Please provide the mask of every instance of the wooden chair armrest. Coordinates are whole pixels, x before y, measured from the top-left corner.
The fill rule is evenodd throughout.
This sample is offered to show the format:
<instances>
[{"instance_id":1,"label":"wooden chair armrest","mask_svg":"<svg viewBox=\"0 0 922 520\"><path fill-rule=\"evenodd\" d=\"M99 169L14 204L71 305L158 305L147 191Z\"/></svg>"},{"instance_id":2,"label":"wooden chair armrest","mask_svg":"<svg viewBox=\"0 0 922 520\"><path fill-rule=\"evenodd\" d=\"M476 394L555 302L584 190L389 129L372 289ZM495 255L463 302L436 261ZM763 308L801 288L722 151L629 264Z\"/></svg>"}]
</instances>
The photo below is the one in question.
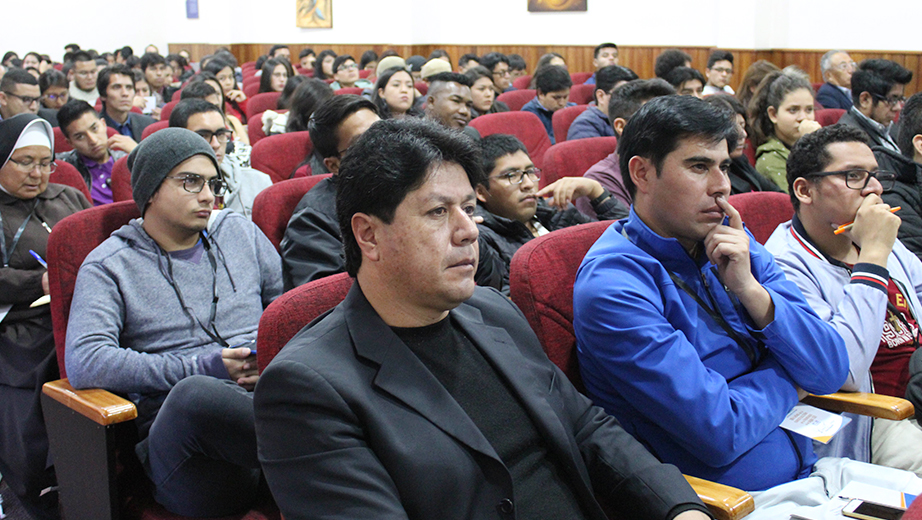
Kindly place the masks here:
<instances>
[{"instance_id":1,"label":"wooden chair armrest","mask_svg":"<svg viewBox=\"0 0 922 520\"><path fill-rule=\"evenodd\" d=\"M754 500L750 494L742 490L725 485L691 476L683 475L704 503L718 520L736 520L744 517L754 510Z\"/></svg>"},{"instance_id":2,"label":"wooden chair armrest","mask_svg":"<svg viewBox=\"0 0 922 520\"><path fill-rule=\"evenodd\" d=\"M862 415L893 420L902 420L914 416L914 407L907 399L871 393L845 392L838 392L831 394L819 396L815 395L809 395L802 400L803 403L834 412L847 412Z\"/></svg>"},{"instance_id":3,"label":"wooden chair armrest","mask_svg":"<svg viewBox=\"0 0 922 520\"><path fill-rule=\"evenodd\" d=\"M69 383L67 379L61 379L43 384L43 393L49 397L100 425L105 426L132 420L137 417L137 411L134 403L100 388L78 390L74 389Z\"/></svg>"}]
</instances>

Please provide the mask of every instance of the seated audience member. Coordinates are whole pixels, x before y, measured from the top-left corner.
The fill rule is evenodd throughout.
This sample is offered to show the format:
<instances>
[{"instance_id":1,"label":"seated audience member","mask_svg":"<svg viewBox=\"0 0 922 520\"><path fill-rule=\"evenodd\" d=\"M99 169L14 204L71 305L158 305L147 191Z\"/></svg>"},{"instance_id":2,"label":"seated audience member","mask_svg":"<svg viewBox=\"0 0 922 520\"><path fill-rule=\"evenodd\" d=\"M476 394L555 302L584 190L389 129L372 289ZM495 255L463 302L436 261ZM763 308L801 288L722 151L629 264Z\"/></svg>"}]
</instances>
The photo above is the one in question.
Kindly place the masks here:
<instances>
[{"instance_id":1,"label":"seated audience member","mask_svg":"<svg viewBox=\"0 0 922 520\"><path fill-rule=\"evenodd\" d=\"M643 105L652 99L663 96L674 95L676 90L665 81L657 78L649 80L633 80L614 89L608 103L608 118L612 123L613 133L620 140L622 133L628 122ZM609 156L595 164L586 171L582 176L598 182L626 207L630 207L632 203L632 197L624 183L620 167L618 153L615 149ZM575 204L583 214L598 218L588 198L577 198Z\"/></svg>"},{"instance_id":2,"label":"seated audience member","mask_svg":"<svg viewBox=\"0 0 922 520\"><path fill-rule=\"evenodd\" d=\"M415 82L416 81L421 81L421 76L422 68L426 61L424 57L417 55L413 55L406 59L406 63L408 71L410 72Z\"/></svg>"},{"instance_id":3,"label":"seated audience member","mask_svg":"<svg viewBox=\"0 0 922 520\"><path fill-rule=\"evenodd\" d=\"M18 54L14 51L7 51L3 56L2 60L0 60L0 63L8 68L13 67L13 60L18 59Z\"/></svg>"},{"instance_id":4,"label":"seated audience member","mask_svg":"<svg viewBox=\"0 0 922 520\"><path fill-rule=\"evenodd\" d=\"M770 73L781 69L772 63L765 60L756 60L746 71L742 79L736 94L737 97L744 107L748 110L752 98L761 81Z\"/></svg>"},{"instance_id":5,"label":"seated audience member","mask_svg":"<svg viewBox=\"0 0 922 520\"><path fill-rule=\"evenodd\" d=\"M52 227L65 217L90 206L79 191L70 187L48 183L50 173L55 169L53 150L54 135L50 125L33 114L21 114L0 121L0 230L5 244L2 250L3 264L0 270L0 304L5 312L0 333L3 354L0 363L0 469L4 482L17 497L27 513L23 518L42 520L59 520L55 473L50 463L49 448L40 403L42 384L59 378L49 305L30 307L32 302L49 292L47 270L30 254L31 250L45 259L49 233L45 226Z\"/></svg>"},{"instance_id":6,"label":"seated audience member","mask_svg":"<svg viewBox=\"0 0 922 520\"><path fill-rule=\"evenodd\" d=\"M324 81L309 78L298 86L291 98L286 128L286 132L308 131L310 118L317 108L334 95L333 91Z\"/></svg>"},{"instance_id":7,"label":"seated audience member","mask_svg":"<svg viewBox=\"0 0 922 520\"><path fill-rule=\"evenodd\" d=\"M153 96L146 78L140 70L135 69L131 69L133 73L134 79L135 95L133 105L141 109L144 115L149 115L155 119L159 120L161 111L161 107L151 107L148 103L148 99Z\"/></svg>"},{"instance_id":8,"label":"seated audience member","mask_svg":"<svg viewBox=\"0 0 922 520\"><path fill-rule=\"evenodd\" d=\"M243 165L232 155L226 155L227 143L231 132L226 126L224 116L219 107L202 99L184 99L174 107L169 119L170 127L185 128L199 135L207 141L213 150L225 188L223 198L224 207L232 210L251 219L253 202L260 191L272 185L272 180L267 174Z\"/></svg>"},{"instance_id":9,"label":"seated audience member","mask_svg":"<svg viewBox=\"0 0 922 520\"><path fill-rule=\"evenodd\" d=\"M12 68L0 80L0 119L5 120L24 113L38 114L39 110L41 97L38 81L35 77L20 68Z\"/></svg>"},{"instance_id":10,"label":"seated audience member","mask_svg":"<svg viewBox=\"0 0 922 520\"><path fill-rule=\"evenodd\" d=\"M856 65L847 52L840 50L830 50L821 57L820 66L824 83L817 92L816 101L829 110L831 108L849 110L853 105L851 87L851 77L855 69Z\"/></svg>"},{"instance_id":11,"label":"seated audience member","mask_svg":"<svg viewBox=\"0 0 922 520\"><path fill-rule=\"evenodd\" d=\"M608 109L612 91L616 88L630 81L638 79L637 75L630 69L617 65L611 65L598 70L594 75L596 79L596 88L593 94L595 103L574 119L568 131L567 140L595 137L615 136L610 120L608 118Z\"/></svg>"},{"instance_id":12,"label":"seated audience member","mask_svg":"<svg viewBox=\"0 0 922 520\"><path fill-rule=\"evenodd\" d=\"M140 443L134 448L154 486L154 499L175 514L198 517L231 515L247 509L256 500L260 473L256 450L252 389L259 378L254 351L258 322L263 309L282 292L279 257L273 246L256 226L237 213L211 209L224 187L213 148L191 131L180 128L168 128L149 135L129 157L133 196L144 218L130 221L89 254L78 272L66 341L66 369L71 384L78 389L99 387L131 396L137 406Z\"/></svg>"},{"instance_id":13,"label":"seated audience member","mask_svg":"<svg viewBox=\"0 0 922 520\"><path fill-rule=\"evenodd\" d=\"M220 58L214 58L206 65L202 67L203 71L213 73L220 84L225 96L225 101L222 106L225 114L236 117L243 124L247 124L246 111L247 97L238 86L234 69L232 64Z\"/></svg>"},{"instance_id":14,"label":"seated audience member","mask_svg":"<svg viewBox=\"0 0 922 520\"><path fill-rule=\"evenodd\" d=\"M509 111L508 105L495 99L496 95L493 85L492 73L484 67L480 66L475 66L468 69L464 74L472 81L471 93L473 105L472 112L472 119L481 115Z\"/></svg>"},{"instance_id":15,"label":"seated audience member","mask_svg":"<svg viewBox=\"0 0 922 520\"><path fill-rule=\"evenodd\" d=\"M369 80L359 78L359 67L351 55L341 55L334 59L333 68L335 81L329 86L334 90L350 87L370 88L372 84Z\"/></svg>"},{"instance_id":16,"label":"seated audience member","mask_svg":"<svg viewBox=\"0 0 922 520\"><path fill-rule=\"evenodd\" d=\"M126 65L117 64L106 68L98 74L97 86L103 106L102 114L108 126L113 128L120 134L130 137L136 142L140 141L145 128L156 121L152 118L141 114L131 113L135 94L133 75Z\"/></svg>"},{"instance_id":17,"label":"seated audience member","mask_svg":"<svg viewBox=\"0 0 922 520\"><path fill-rule=\"evenodd\" d=\"M913 72L890 60L878 59L863 60L851 77L853 106L838 122L857 128L865 133L871 145L887 148L899 154L899 149L891 133L894 119L896 119L905 101L905 86L913 79Z\"/></svg>"},{"instance_id":18,"label":"seated audience member","mask_svg":"<svg viewBox=\"0 0 922 520\"><path fill-rule=\"evenodd\" d=\"M797 69L786 68L785 70L771 73L764 78L757 90L750 104L750 121L753 132L749 137L752 145L756 150L756 168L759 173L776 183L783 190L787 190L786 173L786 164L791 148L799 138L820 128L820 124L815 121L813 92L811 84L805 74Z\"/></svg>"},{"instance_id":19,"label":"seated audience member","mask_svg":"<svg viewBox=\"0 0 922 520\"><path fill-rule=\"evenodd\" d=\"M861 131L844 125L835 125L817 131L798 141L791 153L788 169L789 192L795 208L794 218L778 227L766 244L788 279L798 286L815 312L842 335L849 355L849 376L842 391L875 392L904 398L910 374L907 367L918 344L919 293L922 289L922 263L896 239L901 220L880 197L883 190L892 188L896 174L877 170L877 162ZM878 418L873 418L847 414L852 421L828 443L814 446L819 455L842 457L922 473L922 454L917 448L922 442L922 431L914 421L894 421ZM844 234L834 234L837 227L854 221L854 226Z\"/></svg>"},{"instance_id":20,"label":"seated audience member","mask_svg":"<svg viewBox=\"0 0 922 520\"><path fill-rule=\"evenodd\" d=\"M690 55L678 49L668 49L657 56L654 66L655 77L663 79L675 68L680 67L692 67L692 59Z\"/></svg>"},{"instance_id":21,"label":"seated audience member","mask_svg":"<svg viewBox=\"0 0 922 520\"><path fill-rule=\"evenodd\" d=\"M404 67L391 67L378 74L377 80L371 100L377 107L378 113L382 119L399 118L407 116L420 117L423 112L417 107L416 92L412 76Z\"/></svg>"},{"instance_id":22,"label":"seated audience member","mask_svg":"<svg viewBox=\"0 0 922 520\"><path fill-rule=\"evenodd\" d=\"M508 58L504 54L497 52L492 52L482 56L479 60L479 64L491 71L493 77L494 87L497 96L512 88L511 83L511 76ZM469 61L467 66L474 66Z\"/></svg>"},{"instance_id":23,"label":"seated audience member","mask_svg":"<svg viewBox=\"0 0 922 520\"><path fill-rule=\"evenodd\" d=\"M33 68L38 69L41 63L41 56L37 52L31 51L24 55L22 62L22 68L25 69Z\"/></svg>"},{"instance_id":24,"label":"seated audience member","mask_svg":"<svg viewBox=\"0 0 922 520\"><path fill-rule=\"evenodd\" d=\"M188 80L194 73L189 66L187 60L182 56L178 54L168 54L165 59L173 70L173 78L172 76L173 83L181 84Z\"/></svg>"},{"instance_id":25,"label":"seated audience member","mask_svg":"<svg viewBox=\"0 0 922 520\"><path fill-rule=\"evenodd\" d=\"M916 93L907 100L900 114L900 131L897 142L902 153L898 154L882 147L872 148L878 163L883 170L894 172L897 176L895 184L892 189L883 191L882 199L892 207L901 206L899 216L902 222L898 235L899 241L922 260L922 183L922 93Z\"/></svg>"},{"instance_id":26,"label":"seated audience member","mask_svg":"<svg viewBox=\"0 0 922 520\"><path fill-rule=\"evenodd\" d=\"M334 51L328 49L320 52L315 61L313 78L322 80L333 79L334 71L332 67L334 61L337 56Z\"/></svg>"},{"instance_id":27,"label":"seated audience member","mask_svg":"<svg viewBox=\"0 0 922 520\"><path fill-rule=\"evenodd\" d=\"M434 59L441 59L449 64L449 71L451 71L451 59L449 54L443 49L436 49L431 52L426 61L430 61Z\"/></svg>"},{"instance_id":28,"label":"seated audience member","mask_svg":"<svg viewBox=\"0 0 922 520\"><path fill-rule=\"evenodd\" d=\"M724 111L735 122L738 134L736 147L729 152L731 161L727 172L731 187L730 195L757 191L767 191L782 192L781 188L771 180L760 174L745 155L748 122L746 118L746 110L737 98L728 94L714 94L704 99L707 103Z\"/></svg>"},{"instance_id":29,"label":"seated audience member","mask_svg":"<svg viewBox=\"0 0 922 520\"><path fill-rule=\"evenodd\" d=\"M288 46L279 44L276 44L271 47L268 53L268 58L283 59L291 63L290 50Z\"/></svg>"},{"instance_id":30,"label":"seated audience member","mask_svg":"<svg viewBox=\"0 0 922 520\"><path fill-rule=\"evenodd\" d=\"M316 54L312 48L304 48L299 53L299 62L301 69L312 72L314 68L316 59Z\"/></svg>"},{"instance_id":31,"label":"seated audience member","mask_svg":"<svg viewBox=\"0 0 922 520\"><path fill-rule=\"evenodd\" d=\"M289 116L290 100L296 90L300 84L309 79L305 76L297 74L288 78L282 91L276 102L276 110L268 109L262 113L262 125L263 131L266 136L285 133Z\"/></svg>"},{"instance_id":32,"label":"seated audience member","mask_svg":"<svg viewBox=\"0 0 922 520\"><path fill-rule=\"evenodd\" d=\"M233 154L240 159L242 164L248 164L251 148L249 145L249 138L246 129L239 119L232 115L228 114L222 110L224 114L226 125L232 132L231 136L233 140L234 148ZM194 76L188 83L186 87L181 93L181 99L188 97L192 97L205 98L211 94L206 91L200 91L198 95L186 94L185 92L188 88L198 83L204 83L211 87L218 95L218 100L223 99L227 100L220 83L214 75L209 72L205 71ZM210 99L208 100L220 108L222 108L222 103L218 102L216 103ZM225 102L223 106L228 106Z\"/></svg>"},{"instance_id":33,"label":"seated audience member","mask_svg":"<svg viewBox=\"0 0 922 520\"><path fill-rule=\"evenodd\" d=\"M481 174L475 143L423 120L407 119L380 122L368 130L345 159L337 189L337 213L347 257L347 271L356 281L346 299L322 320L305 329L271 362L255 391L259 454L269 485L284 517L294 519L322 517L463 519L505 517L530 518L606 518L596 495L626 518L710 519L707 511L675 468L659 462L613 420L579 393L543 353L539 341L514 305L494 290L474 286L478 232L472 218L475 207L474 187ZM328 482L336 485L304 486L305 482Z\"/></svg>"},{"instance_id":34,"label":"seated audience member","mask_svg":"<svg viewBox=\"0 0 922 520\"><path fill-rule=\"evenodd\" d=\"M465 73L469 69L475 66L482 65L480 62L478 57L474 54L464 54L459 58L458 67L458 73Z\"/></svg>"},{"instance_id":35,"label":"seated audience member","mask_svg":"<svg viewBox=\"0 0 922 520\"><path fill-rule=\"evenodd\" d=\"M375 105L363 97L352 95L334 96L318 108L310 125L310 135L314 148L314 156L311 161L312 171L315 175L326 170L334 175L321 181L302 198L295 209L286 229L281 245L282 267L284 286L286 291L311 281L344 271L345 267L342 249L342 236L337 222L335 201L336 181L341 159L355 140L379 119Z\"/></svg>"},{"instance_id":36,"label":"seated audience member","mask_svg":"<svg viewBox=\"0 0 922 520\"><path fill-rule=\"evenodd\" d=\"M797 505L825 506L854 475L865 475L877 484L903 490L922 486L922 479L903 471L835 458L816 459L810 438L787 432L778 426L805 393L826 394L840 389L848 377L849 357L841 336L814 313L795 284L787 280L771 255L745 231L740 214L726 201L731 188L725 172L737 137L736 125L719 110L698 99L685 96L669 96L650 101L630 120L618 145L624 180L635 197L630 217L609 227L582 260L574 287L574 324L581 375L591 398L616 417L629 433L655 450L660 460L677 465L682 472L757 493L751 520L787 518Z\"/></svg>"},{"instance_id":37,"label":"seated audience member","mask_svg":"<svg viewBox=\"0 0 922 520\"><path fill-rule=\"evenodd\" d=\"M41 105L39 108L39 116L51 123L53 127L58 125L56 117L57 110L63 106L69 99L68 87L69 85L65 75L61 72L53 68L43 72L38 81L41 94Z\"/></svg>"},{"instance_id":38,"label":"seated audience member","mask_svg":"<svg viewBox=\"0 0 922 520\"><path fill-rule=\"evenodd\" d=\"M551 66L559 66L566 70L567 68L565 61L559 53L551 52L541 56L536 64L533 76L528 89L536 89L536 76L544 69Z\"/></svg>"},{"instance_id":39,"label":"seated audience member","mask_svg":"<svg viewBox=\"0 0 922 520\"><path fill-rule=\"evenodd\" d=\"M369 50L364 51L360 58L359 70L366 70L372 72L374 72L377 66L378 60L379 58L377 53L373 50L369 49Z\"/></svg>"},{"instance_id":40,"label":"seated audience member","mask_svg":"<svg viewBox=\"0 0 922 520\"><path fill-rule=\"evenodd\" d=\"M90 191L93 204L99 205L113 202L111 186L111 174L115 161L131 152L138 145L131 137L119 134L108 137L106 122L95 112L94 108L84 101L78 100L71 100L58 111L59 126L72 150L58 154L57 159L69 163L80 172Z\"/></svg>"},{"instance_id":41,"label":"seated audience member","mask_svg":"<svg viewBox=\"0 0 922 520\"><path fill-rule=\"evenodd\" d=\"M425 117L434 121L450 129L460 131L475 140L480 140L480 134L476 129L468 126L472 113L471 82L467 76L451 72L446 72L432 76L426 98Z\"/></svg>"},{"instance_id":42,"label":"seated audience member","mask_svg":"<svg viewBox=\"0 0 922 520\"><path fill-rule=\"evenodd\" d=\"M429 84L431 76L444 72L452 72L451 64L447 61L440 58L434 58L426 62L422 67L420 74L420 78L424 83Z\"/></svg>"},{"instance_id":43,"label":"seated audience member","mask_svg":"<svg viewBox=\"0 0 922 520\"><path fill-rule=\"evenodd\" d=\"M507 58L509 62L510 72L510 84L518 78L527 74L527 64L523 57L518 54L508 54Z\"/></svg>"},{"instance_id":44,"label":"seated audience member","mask_svg":"<svg viewBox=\"0 0 922 520\"><path fill-rule=\"evenodd\" d=\"M552 121L553 113L563 108L577 104L569 101L569 94L572 83L570 76L566 69L560 66L547 66L536 70L535 82L536 86L536 97L524 105L521 110L536 114L543 124L552 144L556 142L553 130Z\"/></svg>"},{"instance_id":45,"label":"seated audience member","mask_svg":"<svg viewBox=\"0 0 922 520\"><path fill-rule=\"evenodd\" d=\"M733 74L733 68L734 58L732 53L728 51L718 49L713 51L709 56L706 71L707 81L703 93L705 96L717 93L723 92L731 95L735 94L734 90L729 86L729 82Z\"/></svg>"},{"instance_id":46,"label":"seated audience member","mask_svg":"<svg viewBox=\"0 0 922 520\"><path fill-rule=\"evenodd\" d=\"M593 64L595 71L592 76L585 81L585 84L596 84L596 80L597 72L603 68L614 65L618 65L619 60L618 49L617 45L613 43L603 43L595 47L593 54Z\"/></svg>"},{"instance_id":47,"label":"seated audience member","mask_svg":"<svg viewBox=\"0 0 922 520\"><path fill-rule=\"evenodd\" d=\"M289 63L282 59L269 58L262 66L262 73L260 81L259 93L272 92L282 92L289 77L292 76Z\"/></svg>"},{"instance_id":48,"label":"seated audience member","mask_svg":"<svg viewBox=\"0 0 922 520\"><path fill-rule=\"evenodd\" d=\"M86 51L77 51L73 57L73 67L72 69L73 77L69 87L69 99L75 99L84 101L94 106L99 96L96 86L98 71L95 61Z\"/></svg>"},{"instance_id":49,"label":"seated audience member","mask_svg":"<svg viewBox=\"0 0 922 520\"><path fill-rule=\"evenodd\" d=\"M702 74L695 69L688 67L676 67L664 78L675 88L678 95L688 95L703 99L704 95L703 93L706 80Z\"/></svg>"},{"instance_id":50,"label":"seated audience member","mask_svg":"<svg viewBox=\"0 0 922 520\"><path fill-rule=\"evenodd\" d=\"M128 46L124 46L115 52L115 62L119 64L126 64L126 62L129 57L134 55L132 47Z\"/></svg>"},{"instance_id":51,"label":"seated audience member","mask_svg":"<svg viewBox=\"0 0 922 520\"><path fill-rule=\"evenodd\" d=\"M482 271L484 255L492 254L501 259L502 291L507 295L509 290L509 269L512 257L519 248L532 239L552 231L591 221L591 218L581 213L571 202L581 197L586 197L600 220L614 220L627 216L628 210L595 180L582 177L565 177L539 190L538 185L541 171L535 167L524 146L514 135L492 134L481 139L482 162L484 175L475 186L479 214L484 220L479 224L481 264L476 277L478 284L486 285Z\"/></svg>"},{"instance_id":52,"label":"seated audience member","mask_svg":"<svg viewBox=\"0 0 922 520\"><path fill-rule=\"evenodd\" d=\"M173 93L176 90L170 86L171 79L166 70L167 66L165 59L160 54L154 53L145 53L140 60L140 67L146 78L152 93L156 98L156 103L158 107L162 107L165 103L170 101Z\"/></svg>"}]
</instances>

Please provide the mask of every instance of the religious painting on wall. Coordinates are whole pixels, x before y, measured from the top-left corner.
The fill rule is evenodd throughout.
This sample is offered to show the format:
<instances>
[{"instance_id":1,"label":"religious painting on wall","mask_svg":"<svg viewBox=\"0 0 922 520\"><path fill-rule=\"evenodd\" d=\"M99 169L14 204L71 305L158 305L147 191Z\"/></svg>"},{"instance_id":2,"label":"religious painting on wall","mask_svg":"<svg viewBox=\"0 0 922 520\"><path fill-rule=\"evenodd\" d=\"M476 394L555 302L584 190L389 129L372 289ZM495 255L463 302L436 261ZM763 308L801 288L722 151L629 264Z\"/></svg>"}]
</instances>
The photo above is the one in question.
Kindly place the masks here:
<instances>
[{"instance_id":1,"label":"religious painting on wall","mask_svg":"<svg viewBox=\"0 0 922 520\"><path fill-rule=\"evenodd\" d=\"M528 12L563 11L587 11L587 0L528 0Z\"/></svg>"},{"instance_id":2,"label":"religious painting on wall","mask_svg":"<svg viewBox=\"0 0 922 520\"><path fill-rule=\"evenodd\" d=\"M296 20L297 27L302 28L332 28L332 0L296 0L297 9Z\"/></svg>"}]
</instances>

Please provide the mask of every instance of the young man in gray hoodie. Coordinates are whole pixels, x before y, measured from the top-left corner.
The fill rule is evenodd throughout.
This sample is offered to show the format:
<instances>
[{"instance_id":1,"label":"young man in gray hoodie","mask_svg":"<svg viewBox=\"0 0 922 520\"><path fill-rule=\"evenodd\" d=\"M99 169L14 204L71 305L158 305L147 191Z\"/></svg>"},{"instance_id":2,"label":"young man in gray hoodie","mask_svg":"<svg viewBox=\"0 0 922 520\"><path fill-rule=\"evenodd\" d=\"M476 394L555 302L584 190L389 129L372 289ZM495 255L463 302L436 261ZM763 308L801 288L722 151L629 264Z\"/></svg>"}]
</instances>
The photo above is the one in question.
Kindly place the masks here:
<instances>
[{"instance_id":1,"label":"young man in gray hoodie","mask_svg":"<svg viewBox=\"0 0 922 520\"><path fill-rule=\"evenodd\" d=\"M228 210L212 211L215 197L225 191L220 168L212 147L196 133L182 128L168 128L147 137L129 157L134 199L144 216L122 227L87 256L78 274L66 342L66 365L70 382L77 388L99 387L128 395L138 406L140 442L135 449L155 487L155 499L172 512L187 516L225 516L248 508L255 498L259 477L251 391L258 377L255 349L258 322L263 309L282 292L280 257L260 230L240 214Z\"/></svg>"}]
</instances>

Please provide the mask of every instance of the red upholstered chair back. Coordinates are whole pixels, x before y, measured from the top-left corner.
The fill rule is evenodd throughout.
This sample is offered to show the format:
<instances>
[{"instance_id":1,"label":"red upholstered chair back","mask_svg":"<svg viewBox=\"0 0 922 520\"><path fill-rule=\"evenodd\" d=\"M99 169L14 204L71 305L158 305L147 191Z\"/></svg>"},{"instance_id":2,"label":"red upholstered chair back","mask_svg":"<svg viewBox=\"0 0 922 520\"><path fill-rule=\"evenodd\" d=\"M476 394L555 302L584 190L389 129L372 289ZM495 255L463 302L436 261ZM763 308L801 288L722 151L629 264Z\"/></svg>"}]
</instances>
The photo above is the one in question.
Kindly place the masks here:
<instances>
[{"instance_id":1,"label":"red upholstered chair back","mask_svg":"<svg viewBox=\"0 0 922 520\"><path fill-rule=\"evenodd\" d=\"M64 161L56 161L57 166L54 172L50 176L48 181L52 183L66 185L80 190L86 198L88 202L92 203L91 193L85 181L82 176L76 168L70 164Z\"/></svg>"},{"instance_id":2,"label":"red upholstered chair back","mask_svg":"<svg viewBox=\"0 0 922 520\"><path fill-rule=\"evenodd\" d=\"M181 100L182 89L175 91L172 96L170 101L177 101L177 102ZM162 118L162 113L161 116Z\"/></svg>"},{"instance_id":3,"label":"red upholstered chair back","mask_svg":"<svg viewBox=\"0 0 922 520\"><path fill-rule=\"evenodd\" d=\"M282 348L302 329L317 317L336 306L345 298L353 283L353 279L345 273L340 273L316 280L293 289L279 297L265 309L260 319L257 340L257 359L260 372L265 368Z\"/></svg>"},{"instance_id":4,"label":"red upholstered chair back","mask_svg":"<svg viewBox=\"0 0 922 520\"><path fill-rule=\"evenodd\" d=\"M331 174L323 174L286 180L276 183L260 192L255 198L252 213L252 220L263 232L280 253L280 243L283 237L289 221L297 205L306 193L319 182L331 176Z\"/></svg>"},{"instance_id":5,"label":"red upholstered chair back","mask_svg":"<svg viewBox=\"0 0 922 520\"><path fill-rule=\"evenodd\" d=\"M822 87L823 83L811 83L812 88L814 93L814 97L818 92L821 87Z\"/></svg>"},{"instance_id":6,"label":"red upholstered chair back","mask_svg":"<svg viewBox=\"0 0 922 520\"><path fill-rule=\"evenodd\" d=\"M64 134L60 127L53 127L54 141L54 153L57 154L73 150L73 147L67 142ZM118 133L114 128L107 127L107 136L112 137Z\"/></svg>"},{"instance_id":7,"label":"red upholstered chair back","mask_svg":"<svg viewBox=\"0 0 922 520\"><path fill-rule=\"evenodd\" d=\"M583 84L595 73L591 72L576 72L570 74L571 80L574 86L578 85Z\"/></svg>"},{"instance_id":8,"label":"red upholstered chair back","mask_svg":"<svg viewBox=\"0 0 922 520\"><path fill-rule=\"evenodd\" d=\"M511 111L519 111L522 107L536 96L536 90L532 89L523 89L501 93L496 99L506 104Z\"/></svg>"},{"instance_id":9,"label":"red upholstered chair back","mask_svg":"<svg viewBox=\"0 0 922 520\"><path fill-rule=\"evenodd\" d=\"M312 153L313 149L308 131L301 131L269 136L261 139L253 145L251 156L251 163L252 167L269 175L274 183L291 178L292 174L297 166Z\"/></svg>"},{"instance_id":10,"label":"red upholstered chair back","mask_svg":"<svg viewBox=\"0 0 922 520\"><path fill-rule=\"evenodd\" d=\"M368 78L372 71L364 69L359 71L359 75L360 79L366 79Z\"/></svg>"},{"instance_id":11,"label":"red upholstered chair back","mask_svg":"<svg viewBox=\"0 0 922 520\"><path fill-rule=\"evenodd\" d=\"M426 96L428 91L428 84L424 82L420 81L421 82L416 82L414 85L416 89L422 96Z\"/></svg>"},{"instance_id":12,"label":"red upholstered chair back","mask_svg":"<svg viewBox=\"0 0 922 520\"><path fill-rule=\"evenodd\" d=\"M248 117L247 132L251 146L255 146L258 141L266 137L263 127L262 119L263 111L251 117Z\"/></svg>"},{"instance_id":13,"label":"red upholstered chair back","mask_svg":"<svg viewBox=\"0 0 922 520\"><path fill-rule=\"evenodd\" d=\"M280 92L267 92L257 94L251 97L247 100L246 111L247 118L248 120L257 114L269 110L278 110L278 100L281 94Z\"/></svg>"},{"instance_id":14,"label":"red upholstered chair back","mask_svg":"<svg viewBox=\"0 0 922 520\"><path fill-rule=\"evenodd\" d=\"M596 89L595 84L575 84L571 87L569 95L569 101L579 104L587 104L593 101L593 94Z\"/></svg>"},{"instance_id":15,"label":"red upholstered chair back","mask_svg":"<svg viewBox=\"0 0 922 520\"><path fill-rule=\"evenodd\" d=\"M65 218L55 225L49 238L47 253L49 282L51 301L50 308L52 316L56 350L61 376L66 377L64 361L65 338L71 303L78 271L86 256L116 230L133 218L140 217L139 211L135 203L132 201L107 204L84 210Z\"/></svg>"},{"instance_id":16,"label":"red upholstered chair back","mask_svg":"<svg viewBox=\"0 0 922 520\"><path fill-rule=\"evenodd\" d=\"M514 135L524 144L533 163L539 168L544 169L544 154L550 146L550 141L544 126L536 115L529 112L515 111L482 115L472 120L469 124L483 136L500 133Z\"/></svg>"},{"instance_id":17,"label":"red upholstered chair back","mask_svg":"<svg viewBox=\"0 0 922 520\"><path fill-rule=\"evenodd\" d=\"M567 107L554 112L552 118L552 125L557 144L567 140L567 135L569 128L577 117L590 107L586 104L578 104L577 106ZM571 98L572 100L572 91Z\"/></svg>"},{"instance_id":18,"label":"red upholstered chair back","mask_svg":"<svg viewBox=\"0 0 922 520\"><path fill-rule=\"evenodd\" d=\"M751 141L747 138L745 142L744 153L748 160L751 165L754 166L756 161L755 153L755 149L753 146Z\"/></svg>"},{"instance_id":19,"label":"red upholstered chair back","mask_svg":"<svg viewBox=\"0 0 922 520\"><path fill-rule=\"evenodd\" d=\"M515 89L519 90L528 89L532 79L533 75L525 75L517 78L513 80L512 85Z\"/></svg>"},{"instance_id":20,"label":"red upholstered chair back","mask_svg":"<svg viewBox=\"0 0 922 520\"><path fill-rule=\"evenodd\" d=\"M823 127L830 126L836 124L846 111L843 109L823 109L815 110L815 120Z\"/></svg>"},{"instance_id":21,"label":"red upholstered chair back","mask_svg":"<svg viewBox=\"0 0 922 520\"><path fill-rule=\"evenodd\" d=\"M249 83L247 83L245 78L242 90L247 97L247 98L251 98L259 93L259 89L260 85L257 77L257 81Z\"/></svg>"},{"instance_id":22,"label":"red upholstered chair back","mask_svg":"<svg viewBox=\"0 0 922 520\"><path fill-rule=\"evenodd\" d=\"M563 371L579 390L583 390L575 352L576 341L572 323L573 319L573 287L577 270L584 256L599 237L613 222L602 221L561 229L528 242L515 253L510 265L510 284L511 298L521 310L538 337L549 359Z\"/></svg>"},{"instance_id":23,"label":"red upholstered chair back","mask_svg":"<svg viewBox=\"0 0 922 520\"><path fill-rule=\"evenodd\" d=\"M128 155L117 160L113 166L111 181L111 185L114 202L127 201L133 201L131 181L131 174L127 164Z\"/></svg>"},{"instance_id":24,"label":"red upholstered chair back","mask_svg":"<svg viewBox=\"0 0 922 520\"><path fill-rule=\"evenodd\" d=\"M169 122L170 115L175 107L180 101L170 101L164 105L161 109L160 121Z\"/></svg>"},{"instance_id":25,"label":"red upholstered chair back","mask_svg":"<svg viewBox=\"0 0 922 520\"><path fill-rule=\"evenodd\" d=\"M151 124L144 129L142 133L142 140L146 138L153 133L162 129L169 127L169 120L162 120Z\"/></svg>"},{"instance_id":26,"label":"red upholstered chair back","mask_svg":"<svg viewBox=\"0 0 922 520\"><path fill-rule=\"evenodd\" d=\"M563 142L550 146L545 155L543 172L539 184L541 188L563 177L580 177L591 167L614 152L617 146L617 137L594 137Z\"/></svg>"},{"instance_id":27,"label":"red upholstered chair back","mask_svg":"<svg viewBox=\"0 0 922 520\"><path fill-rule=\"evenodd\" d=\"M360 87L345 87L335 90L334 93L336 95L345 95L349 94L356 95L362 95L364 89Z\"/></svg>"},{"instance_id":28,"label":"red upholstered chair back","mask_svg":"<svg viewBox=\"0 0 922 520\"><path fill-rule=\"evenodd\" d=\"M791 219L794 213L789 194L776 192L751 192L729 196L728 200L739 212L745 225L760 244L764 244L778 225Z\"/></svg>"}]
</instances>

